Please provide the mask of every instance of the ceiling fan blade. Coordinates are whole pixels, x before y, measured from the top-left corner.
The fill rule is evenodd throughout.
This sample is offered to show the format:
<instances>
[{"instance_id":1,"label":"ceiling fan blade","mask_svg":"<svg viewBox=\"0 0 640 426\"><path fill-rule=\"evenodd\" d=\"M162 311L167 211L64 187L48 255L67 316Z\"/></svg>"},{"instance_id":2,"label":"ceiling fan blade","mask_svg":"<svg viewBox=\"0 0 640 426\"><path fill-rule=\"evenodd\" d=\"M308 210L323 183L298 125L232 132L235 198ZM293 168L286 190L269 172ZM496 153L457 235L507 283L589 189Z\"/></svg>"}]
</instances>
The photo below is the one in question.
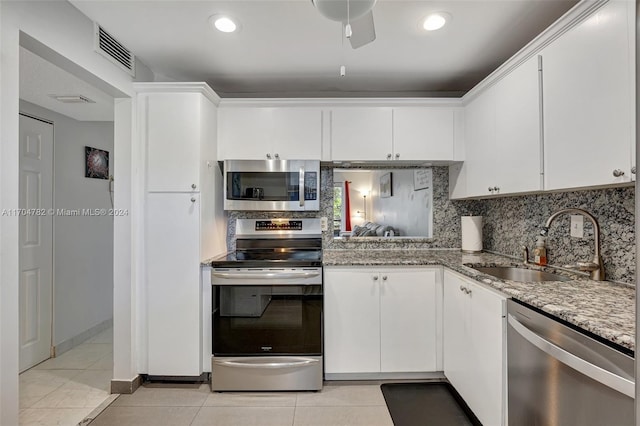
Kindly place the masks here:
<instances>
[{"instance_id":1,"label":"ceiling fan blade","mask_svg":"<svg viewBox=\"0 0 640 426\"><path fill-rule=\"evenodd\" d=\"M354 21L350 22L352 33L350 40L352 48L356 49L365 45L375 40L376 37L372 11L369 11L368 13Z\"/></svg>"}]
</instances>

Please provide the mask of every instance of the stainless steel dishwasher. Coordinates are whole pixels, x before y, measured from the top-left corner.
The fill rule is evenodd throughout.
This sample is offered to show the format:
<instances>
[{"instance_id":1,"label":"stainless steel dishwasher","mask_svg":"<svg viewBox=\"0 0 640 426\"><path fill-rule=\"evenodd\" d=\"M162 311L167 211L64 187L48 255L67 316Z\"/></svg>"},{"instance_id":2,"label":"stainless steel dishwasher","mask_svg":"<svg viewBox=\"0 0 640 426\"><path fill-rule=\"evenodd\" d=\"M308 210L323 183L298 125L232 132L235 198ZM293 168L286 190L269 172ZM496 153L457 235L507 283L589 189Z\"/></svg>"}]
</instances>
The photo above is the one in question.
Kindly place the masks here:
<instances>
[{"instance_id":1,"label":"stainless steel dishwasher","mask_svg":"<svg viewBox=\"0 0 640 426\"><path fill-rule=\"evenodd\" d=\"M634 357L614 348L522 304L508 299L507 305L508 424L516 426L542 425L565 426L577 425L584 426L634 426Z\"/></svg>"}]
</instances>

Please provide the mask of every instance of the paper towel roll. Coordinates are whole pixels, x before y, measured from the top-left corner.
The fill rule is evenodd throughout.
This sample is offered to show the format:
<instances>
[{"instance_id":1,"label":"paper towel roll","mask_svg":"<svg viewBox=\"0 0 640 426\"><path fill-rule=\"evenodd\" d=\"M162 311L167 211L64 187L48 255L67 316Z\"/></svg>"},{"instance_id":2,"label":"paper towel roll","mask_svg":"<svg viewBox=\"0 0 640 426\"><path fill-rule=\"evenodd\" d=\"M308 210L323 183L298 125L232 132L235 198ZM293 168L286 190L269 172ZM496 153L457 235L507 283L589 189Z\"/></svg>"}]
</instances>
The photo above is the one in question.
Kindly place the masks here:
<instances>
[{"instance_id":1,"label":"paper towel roll","mask_svg":"<svg viewBox=\"0 0 640 426\"><path fill-rule=\"evenodd\" d=\"M482 251L482 216L461 216L461 223L462 250L466 252L478 252Z\"/></svg>"}]
</instances>

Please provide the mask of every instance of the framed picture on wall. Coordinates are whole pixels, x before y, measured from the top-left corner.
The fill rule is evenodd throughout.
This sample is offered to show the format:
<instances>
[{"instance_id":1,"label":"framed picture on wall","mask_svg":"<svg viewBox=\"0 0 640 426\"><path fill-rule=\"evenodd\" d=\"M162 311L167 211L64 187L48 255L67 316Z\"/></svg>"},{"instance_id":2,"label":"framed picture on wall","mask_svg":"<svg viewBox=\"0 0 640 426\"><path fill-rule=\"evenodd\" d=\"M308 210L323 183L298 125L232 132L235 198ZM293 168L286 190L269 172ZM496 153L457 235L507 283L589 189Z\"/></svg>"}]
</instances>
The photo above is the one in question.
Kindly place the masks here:
<instances>
[{"instance_id":1,"label":"framed picture on wall","mask_svg":"<svg viewBox=\"0 0 640 426\"><path fill-rule=\"evenodd\" d=\"M380 181L380 197L383 198L387 198L392 196L392 174L393 173L389 172L382 175L381 174Z\"/></svg>"},{"instance_id":2,"label":"framed picture on wall","mask_svg":"<svg viewBox=\"0 0 640 426\"><path fill-rule=\"evenodd\" d=\"M85 177L89 178L104 179L108 179L109 175L109 152L86 146L85 147Z\"/></svg>"}]
</instances>

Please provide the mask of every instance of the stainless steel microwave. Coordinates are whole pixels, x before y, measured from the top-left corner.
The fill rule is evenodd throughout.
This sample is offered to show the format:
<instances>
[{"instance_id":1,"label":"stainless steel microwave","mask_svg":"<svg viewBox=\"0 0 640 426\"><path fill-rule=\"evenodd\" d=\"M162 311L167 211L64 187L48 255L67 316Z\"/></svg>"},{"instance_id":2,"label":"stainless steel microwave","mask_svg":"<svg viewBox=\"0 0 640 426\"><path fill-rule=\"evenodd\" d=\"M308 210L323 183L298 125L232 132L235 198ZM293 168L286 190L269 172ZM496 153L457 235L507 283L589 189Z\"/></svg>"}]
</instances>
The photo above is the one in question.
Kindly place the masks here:
<instances>
[{"instance_id":1,"label":"stainless steel microwave","mask_svg":"<svg viewBox=\"0 0 640 426\"><path fill-rule=\"evenodd\" d=\"M320 186L320 162L316 160L225 160L224 165L224 210L282 211L318 211L320 206L319 202Z\"/></svg>"}]
</instances>

